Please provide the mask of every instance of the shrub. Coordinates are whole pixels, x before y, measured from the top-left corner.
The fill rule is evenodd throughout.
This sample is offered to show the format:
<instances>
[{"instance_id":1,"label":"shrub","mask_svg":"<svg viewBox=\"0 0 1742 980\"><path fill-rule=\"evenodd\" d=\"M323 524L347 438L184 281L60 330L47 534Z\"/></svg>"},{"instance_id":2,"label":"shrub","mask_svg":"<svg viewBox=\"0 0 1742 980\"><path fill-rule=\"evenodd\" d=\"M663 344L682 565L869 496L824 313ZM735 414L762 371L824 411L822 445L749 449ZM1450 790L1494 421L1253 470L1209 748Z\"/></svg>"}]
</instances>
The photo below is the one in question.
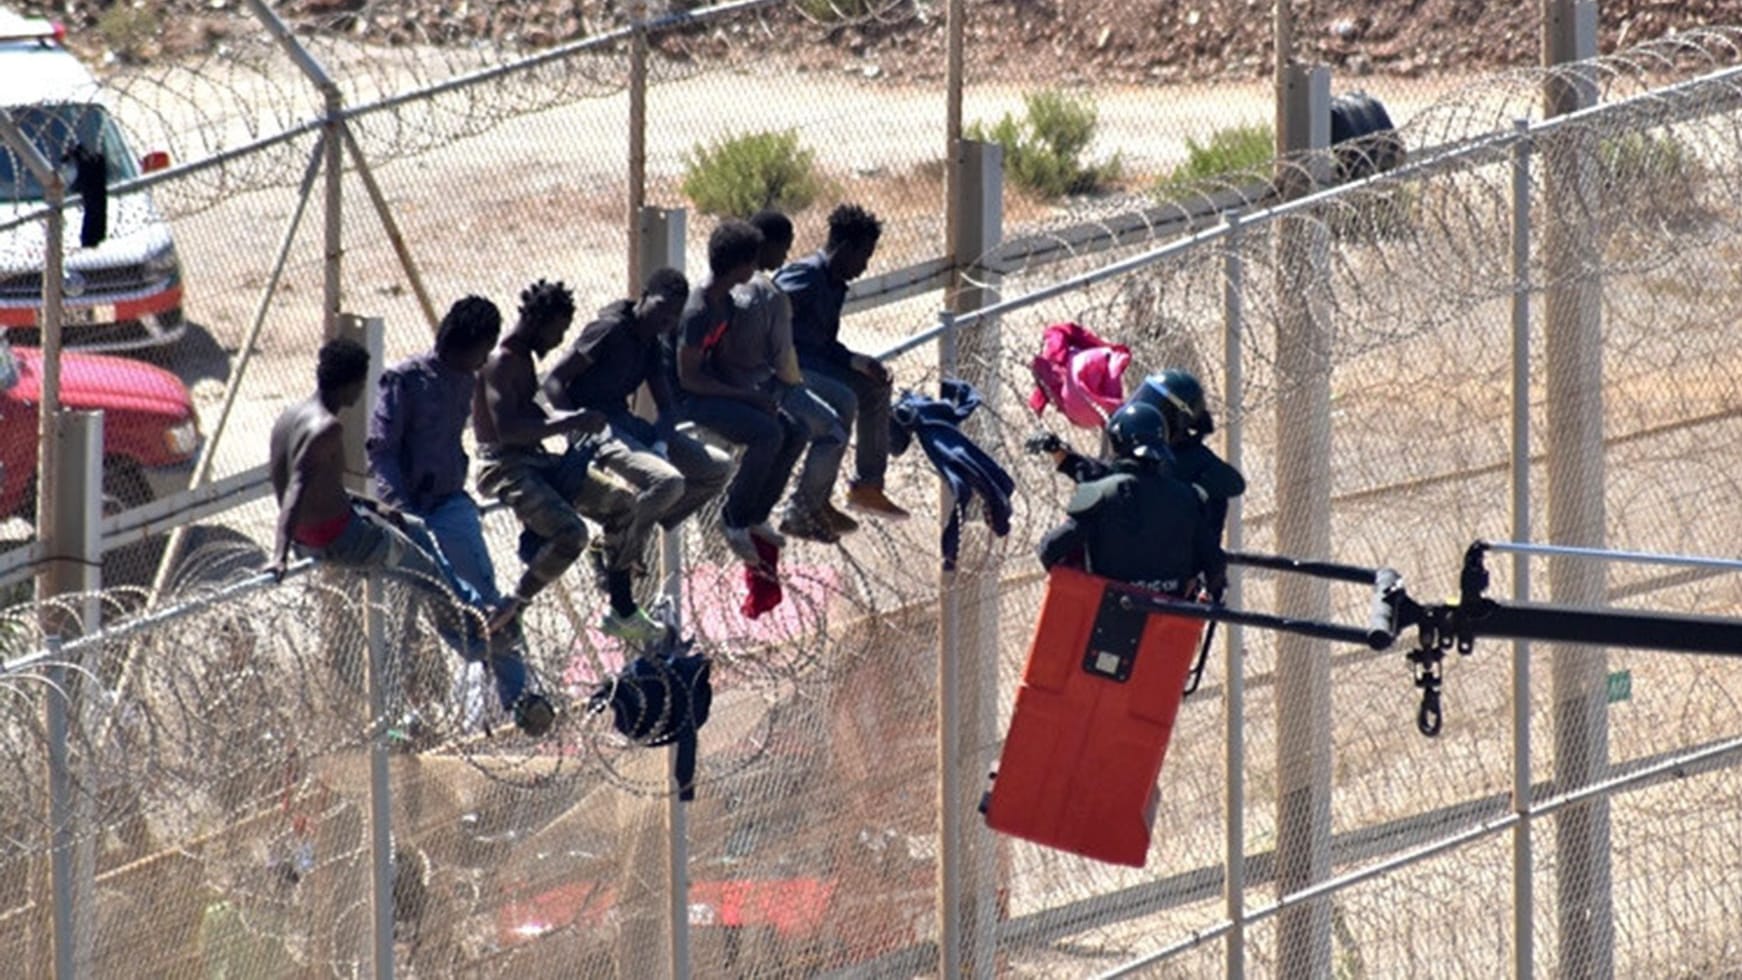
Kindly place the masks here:
<instances>
[{"instance_id":1,"label":"shrub","mask_svg":"<svg viewBox=\"0 0 1742 980\"><path fill-rule=\"evenodd\" d=\"M149 61L161 30L158 19L153 11L124 4L118 4L107 9L98 17L96 26L106 44L119 60L132 63Z\"/></svg>"},{"instance_id":2,"label":"shrub","mask_svg":"<svg viewBox=\"0 0 1742 980\"><path fill-rule=\"evenodd\" d=\"M1095 192L1118 180L1122 167L1119 156L1098 164L1085 164L1082 159L1098 124L1098 112L1092 101L1074 98L1058 91L1044 91L1025 96L1026 117L1020 121L1008 113L990 127L977 122L967 128L966 135L971 139L996 143L1003 148L1005 171L1017 185L1045 199Z\"/></svg>"},{"instance_id":3,"label":"shrub","mask_svg":"<svg viewBox=\"0 0 1742 980\"><path fill-rule=\"evenodd\" d=\"M800 147L796 130L777 132L759 132L727 138L704 147L699 145L686 154L682 191L701 212L718 216L747 217L764 208L777 208L790 214L805 209L819 196L819 182L814 169L814 153Z\"/></svg>"},{"instance_id":4,"label":"shrub","mask_svg":"<svg viewBox=\"0 0 1742 980\"><path fill-rule=\"evenodd\" d=\"M1187 138L1187 160L1157 182L1156 193L1164 199L1171 199L1200 189L1210 179L1252 177L1268 180L1275 149L1274 129L1268 124L1249 124L1215 131L1207 143L1201 144L1193 138Z\"/></svg>"}]
</instances>

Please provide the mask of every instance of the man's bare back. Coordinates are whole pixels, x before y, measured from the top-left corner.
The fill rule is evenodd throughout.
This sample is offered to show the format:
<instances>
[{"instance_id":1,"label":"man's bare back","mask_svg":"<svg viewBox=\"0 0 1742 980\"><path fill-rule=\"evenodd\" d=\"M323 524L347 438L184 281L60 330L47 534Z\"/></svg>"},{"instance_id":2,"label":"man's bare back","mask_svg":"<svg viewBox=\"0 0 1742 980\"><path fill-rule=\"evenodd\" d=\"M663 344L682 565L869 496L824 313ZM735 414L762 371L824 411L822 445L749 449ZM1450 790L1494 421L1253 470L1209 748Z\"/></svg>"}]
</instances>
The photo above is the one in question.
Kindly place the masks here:
<instances>
[{"instance_id":1,"label":"man's bare back","mask_svg":"<svg viewBox=\"0 0 1742 980\"><path fill-rule=\"evenodd\" d=\"M288 543L306 529L332 523L351 513L351 499L343 484L344 464L341 422L315 396L298 403L285 410L275 422L270 439L270 474L280 507L278 560L287 558Z\"/></svg>"}]
</instances>

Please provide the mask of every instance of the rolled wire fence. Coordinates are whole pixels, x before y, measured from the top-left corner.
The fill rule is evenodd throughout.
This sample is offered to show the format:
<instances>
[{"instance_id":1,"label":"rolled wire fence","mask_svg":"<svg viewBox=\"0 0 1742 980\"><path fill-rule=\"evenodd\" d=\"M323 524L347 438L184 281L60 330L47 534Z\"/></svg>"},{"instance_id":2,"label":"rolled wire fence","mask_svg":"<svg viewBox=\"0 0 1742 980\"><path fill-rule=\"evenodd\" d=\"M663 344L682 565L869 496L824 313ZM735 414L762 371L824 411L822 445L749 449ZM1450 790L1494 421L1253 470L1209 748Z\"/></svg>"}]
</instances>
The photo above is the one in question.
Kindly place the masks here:
<instances>
[{"instance_id":1,"label":"rolled wire fence","mask_svg":"<svg viewBox=\"0 0 1742 980\"><path fill-rule=\"evenodd\" d=\"M1339 970L1485 975L1522 954L1526 969L1577 968L1593 951L1557 947L1555 881L1566 869L1540 830L1523 873L1499 835L1602 795L1611 810L1613 961L1618 971L1693 971L1732 965L1735 864L1722 815L1733 809L1735 706L1725 663L1611 651L1610 673L1630 675L1631 697L1609 709L1610 775L1581 788L1555 785L1552 739L1526 738L1524 767L1503 768L1518 689L1528 732L1551 730L1554 705L1542 686L1515 689L1514 664L1487 644L1448 671L1447 732L1432 742L1414 733L1411 677L1368 652L1333 652L1327 699L1321 870L1310 886L1284 886L1280 786L1287 693L1274 638L1228 628L1224 657L1182 711L1163 778L1157 843L1146 870L1113 869L985 833L970 807L996 749L1043 586L1027 551L1060 511L1069 487L1019 448L1036 423L1026 411L1028 338L1040 324L1073 318L1133 347L1137 366L1188 365L1220 396L1218 424L1251 481L1230 544L1274 551L1287 508L1304 506L1276 476L1277 441L1293 391L1276 333L1290 316L1287 240L1316 242L1324 259L1318 316L1329 378L1330 536L1336 560L1393 565L1427 589L1445 583L1471 537L1505 537L1513 526L1513 399L1523 398L1526 433L1542 430L1545 357L1536 343L1514 355L1515 305L1587 270L1551 269L1534 237L1515 268L1515 192L1544 201L1545 168L1513 153L1576 130L1611 148L1606 192L1581 199L1600 226L1610 540L1638 550L1722 555L1736 487L1717 459L1734 435L1726 233L1734 221L1733 79L1724 69L1520 132L1493 131L1360 184L1218 220L1189 238L1076 275L1007 263L982 284L1017 296L897 345L888 355L903 388L932 392L945 374L970 377L988 398L968 430L1018 477L1011 534L996 538L971 519L955 578L939 579L930 470L913 452L895 461L889 487L922 516L904 525L868 525L838 548L799 544L784 555L786 600L772 619L737 617L742 581L704 513L683 534L685 620L716 658L719 697L704 736L701 799L688 810L687 963L696 975L899 974L937 963L939 858L961 863L953 955L978 969L1027 974L1213 969L1217 959L1290 973L1279 919L1300 908ZM306 576L269 591L262 582L90 640L83 663L97 678L136 663L135 695L98 706L106 725L70 736L88 821L61 843L90 863L98 972L212 966L354 972L382 939L371 910L364 758L375 729L358 709L362 619L356 585ZM395 955L406 972L651 974L672 961L665 755L631 746L576 709L547 745L474 727L465 670L423 630L389 626L405 650L407 696L421 726L389 736L422 750L391 755ZM43 964L44 886L47 734L31 687L9 683L6 876L24 900L0 915L6 949ZM574 590L561 590L527 617L534 660L547 684L578 700L622 662ZM1626 567L1607 573L1612 603L1732 613L1735 588L1708 568L1649 574ZM235 580L252 545L216 543L187 592ZM938 759L940 690L960 684L959 758ZM1238 601L1262 610L1283 601L1275 581L1248 575ZM494 513L486 525L501 568L512 567L513 523ZM1521 931L1492 913L1518 896L1520 877L1533 885ZM38 646L37 610L18 607L12 650ZM954 845L937 834L939 806L959 822ZM271 520L265 503L249 504L253 540ZM1327 611L1351 614L1358 598L1335 594ZM1542 480L1524 480L1525 500L1543 504ZM406 620L404 600L387 599L388 622ZM1098 450L1093 432L1069 433L1078 449ZM124 617L121 589L100 599ZM956 794L935 790L949 767Z\"/></svg>"}]
</instances>

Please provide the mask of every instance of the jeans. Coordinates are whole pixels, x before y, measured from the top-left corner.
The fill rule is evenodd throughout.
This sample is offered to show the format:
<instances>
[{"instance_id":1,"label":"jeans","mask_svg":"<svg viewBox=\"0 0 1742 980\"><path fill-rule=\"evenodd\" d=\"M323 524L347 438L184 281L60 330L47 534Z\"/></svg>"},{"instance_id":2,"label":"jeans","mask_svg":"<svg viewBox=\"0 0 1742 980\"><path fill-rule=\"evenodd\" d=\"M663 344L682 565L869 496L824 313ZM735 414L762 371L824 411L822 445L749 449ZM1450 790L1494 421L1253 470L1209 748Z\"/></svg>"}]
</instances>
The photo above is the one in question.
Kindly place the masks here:
<instances>
[{"instance_id":1,"label":"jeans","mask_svg":"<svg viewBox=\"0 0 1742 980\"><path fill-rule=\"evenodd\" d=\"M633 514L635 494L624 482L592 466L593 452L574 448L557 455L536 447L484 446L479 448L480 468L477 481L480 492L503 500L527 529L541 539L516 590L523 599L529 599L563 574L585 549L589 534L582 512L602 523L607 550L619 546Z\"/></svg>"},{"instance_id":2,"label":"jeans","mask_svg":"<svg viewBox=\"0 0 1742 980\"><path fill-rule=\"evenodd\" d=\"M792 510L801 513L810 513L829 501L846 449L848 436L846 426L828 403L805 387L789 387L781 398L781 408L802 426L809 441L809 446L791 498Z\"/></svg>"},{"instance_id":3,"label":"jeans","mask_svg":"<svg viewBox=\"0 0 1742 980\"><path fill-rule=\"evenodd\" d=\"M850 368L802 362L804 380L809 390L831 407L844 425L850 430L857 424L857 437L853 483L881 487L886 474L890 443L890 412L892 397L892 383L874 379Z\"/></svg>"},{"instance_id":4,"label":"jeans","mask_svg":"<svg viewBox=\"0 0 1742 980\"><path fill-rule=\"evenodd\" d=\"M526 670L518 639L493 644L483 633L483 625L490 614L490 605L470 583L457 574L423 521L408 513L402 529L366 505L353 504L353 516L337 539L320 549L298 545L300 550L318 561L360 571L379 571L407 585L427 600L439 636L468 662L485 662L494 677L504 709L512 706L527 686ZM455 600L466 607L463 615L456 615Z\"/></svg>"},{"instance_id":5,"label":"jeans","mask_svg":"<svg viewBox=\"0 0 1742 980\"><path fill-rule=\"evenodd\" d=\"M738 469L726 491L723 520L730 527L749 527L766 521L783 491L793 467L807 440L803 426L783 412L771 414L740 400L714 396L692 396L685 404L686 415L698 424L745 448Z\"/></svg>"},{"instance_id":6,"label":"jeans","mask_svg":"<svg viewBox=\"0 0 1742 980\"><path fill-rule=\"evenodd\" d=\"M483 534L480 513L476 503L468 493L459 492L442 499L426 511L418 513L457 576L471 585L487 604L496 605L501 597L495 581L493 562Z\"/></svg>"}]
</instances>

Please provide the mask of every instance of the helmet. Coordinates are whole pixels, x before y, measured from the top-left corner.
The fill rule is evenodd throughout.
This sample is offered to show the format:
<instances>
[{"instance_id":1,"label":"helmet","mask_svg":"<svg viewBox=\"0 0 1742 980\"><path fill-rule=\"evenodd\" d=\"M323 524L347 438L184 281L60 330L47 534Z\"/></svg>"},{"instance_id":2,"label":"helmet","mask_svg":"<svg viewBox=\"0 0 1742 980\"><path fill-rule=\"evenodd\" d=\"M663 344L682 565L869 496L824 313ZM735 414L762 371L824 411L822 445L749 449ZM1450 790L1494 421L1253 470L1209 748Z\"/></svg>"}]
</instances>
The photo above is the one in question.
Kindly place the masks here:
<instances>
[{"instance_id":1,"label":"helmet","mask_svg":"<svg viewBox=\"0 0 1742 980\"><path fill-rule=\"evenodd\" d=\"M1133 401L1119 408L1108 420L1105 431L1114 457L1122 459L1164 459L1169 456L1168 443L1169 431L1167 422L1162 413L1150 404Z\"/></svg>"},{"instance_id":2,"label":"helmet","mask_svg":"<svg viewBox=\"0 0 1742 980\"><path fill-rule=\"evenodd\" d=\"M1178 369L1169 370L1147 377L1130 401L1151 405L1160 410L1168 422L1171 431L1177 438L1192 434L1203 436L1213 431L1213 423L1205 405L1204 391L1199 381L1191 373Z\"/></svg>"}]
</instances>

